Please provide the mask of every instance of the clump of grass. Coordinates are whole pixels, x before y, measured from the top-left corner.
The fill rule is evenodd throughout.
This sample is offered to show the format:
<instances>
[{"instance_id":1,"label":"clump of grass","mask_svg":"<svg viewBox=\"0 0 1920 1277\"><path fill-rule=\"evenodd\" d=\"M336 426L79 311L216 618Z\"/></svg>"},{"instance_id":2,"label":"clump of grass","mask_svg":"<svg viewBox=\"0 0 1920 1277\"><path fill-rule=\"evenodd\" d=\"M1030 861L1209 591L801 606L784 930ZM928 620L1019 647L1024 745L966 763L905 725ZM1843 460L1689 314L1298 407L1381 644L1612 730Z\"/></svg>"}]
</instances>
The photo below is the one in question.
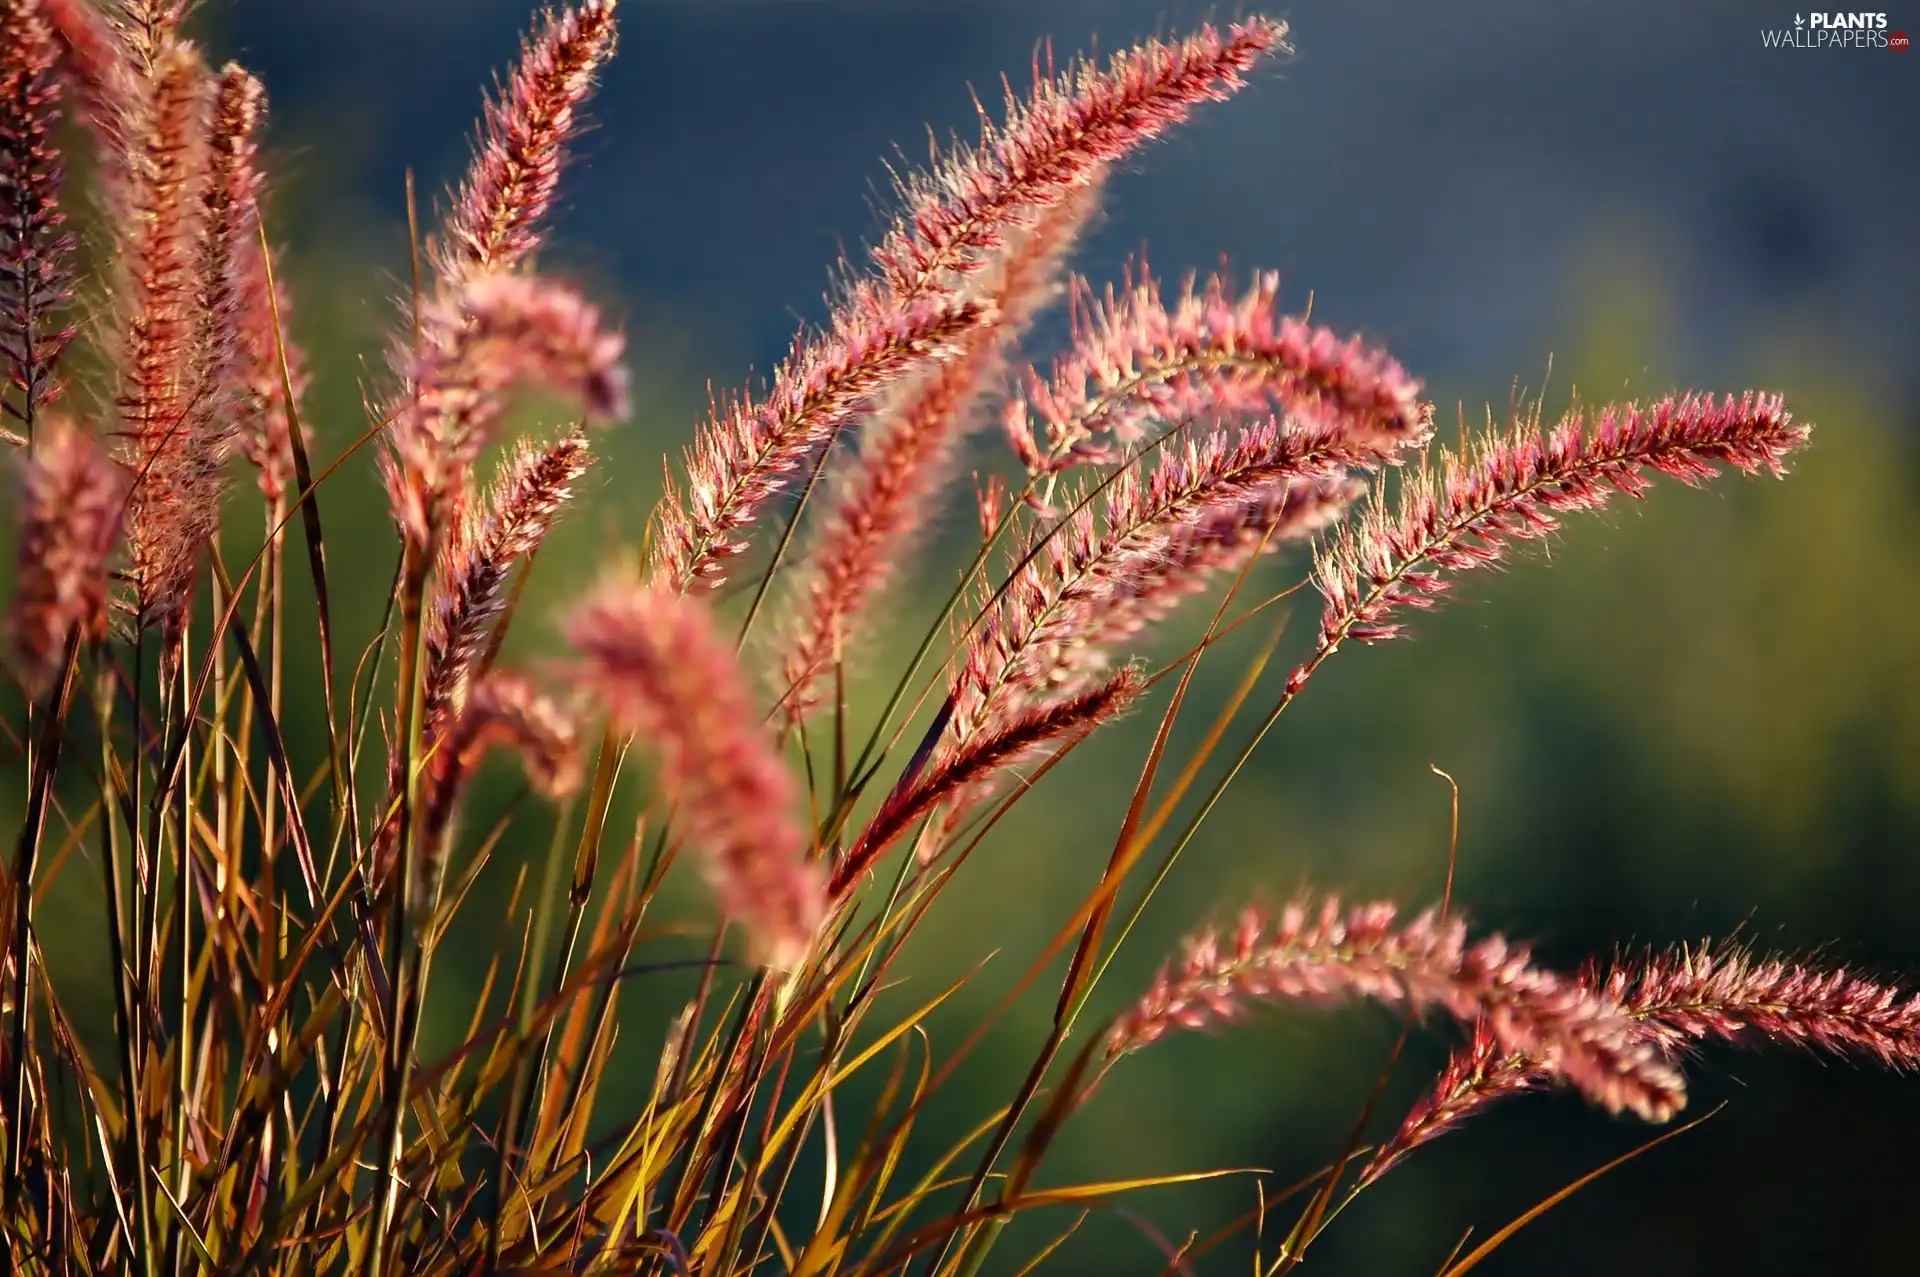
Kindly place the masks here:
<instances>
[{"instance_id":1,"label":"clump of grass","mask_svg":"<svg viewBox=\"0 0 1920 1277\"><path fill-rule=\"evenodd\" d=\"M1277 685L1255 744L1346 641L1382 642L1466 571L1661 473L1697 485L1729 468L1777 473L1808 435L1776 395L1686 396L1490 427L1457 453L1435 447L1419 384L1384 350L1281 311L1274 276L1193 284L1170 306L1145 271L1102 294L1064 266L1112 168L1286 48L1284 25L1257 17L1040 75L979 138L900 182L898 212L767 385L719 400L630 560L562 618L572 655L543 671L499 668L517 588L628 400L621 335L575 287L534 269L569 143L616 41L614 0L589 0L545 15L487 110L473 167L418 256L374 421L322 468L302 420L303 364L262 224L264 89L238 66L215 71L162 0L0 0L0 337L7 444L22 470L21 557L8 617L9 669L25 693L25 817L4 882L4 1210L13 1271L171 1273L978 1272L1012 1216L1184 1179L1036 1188L1051 1141L1109 1071L1168 1033L1225 1024L1256 1003L1364 999L1457 1020L1467 1041L1425 1098L1359 1162L1360 1126L1265 1271L1288 1271L1353 1195L1496 1099L1559 1086L1655 1122L1682 1109L1686 1055L1714 1039L1788 1042L1904 1067L1920 1062L1920 1000L1852 973L1711 946L1561 976L1449 913L1309 901L1198 934L1154 984L1069 1053L1129 922L1114 915L1124 887L1161 880L1246 759L1215 754L1257 680L1168 779L1166 745L1212 642L1265 605L1240 598L1257 560L1306 545L1325 613L1312 651ZM1099 882L1017 987L1073 954L1024 1084L919 1186L895 1183L900 1156L976 1036L908 1091L902 1071L867 1115L833 1107L846 1079L904 1046L931 1007L891 1020L876 1009L907 941L1002 815L1091 733L1151 704L1161 721ZM551 874L518 951L494 954L468 1036L438 1057L420 1047L437 954L493 846L458 820L478 762L505 749L561 812ZM365 759L369 714L338 692L323 482L376 439L398 543L393 585L391 624L365 659L392 669L384 766ZM873 718L848 709L858 652L970 433L998 419L1019 477L981 490L979 547ZM719 911L697 996L670 1028L646 1102L627 1112L599 1103L624 994L652 969L644 925L666 871L684 852L705 865ZM37 944L35 904L53 876L91 860L102 876L113 1054L91 1057ZM282 730L286 598L306 591L316 609L326 709L323 773L295 776ZM71 109L98 152L107 287L77 291L56 122ZM1193 595L1224 585L1206 641L1157 674L1134 662L1141 636ZM518 439L490 479L480 463L519 388L568 396L579 418L550 439ZM257 554L233 564L218 553L220 494L246 464L269 512ZM1074 307L1069 347L1043 370L1018 353L1034 314L1063 294ZM631 749L655 761L643 823L626 838L607 828ZM64 352L78 332L100 345L110 383L70 385ZM804 1158L824 1158L824 1203L787 1192ZM62 778L92 787L89 809L53 802Z\"/></svg>"}]
</instances>

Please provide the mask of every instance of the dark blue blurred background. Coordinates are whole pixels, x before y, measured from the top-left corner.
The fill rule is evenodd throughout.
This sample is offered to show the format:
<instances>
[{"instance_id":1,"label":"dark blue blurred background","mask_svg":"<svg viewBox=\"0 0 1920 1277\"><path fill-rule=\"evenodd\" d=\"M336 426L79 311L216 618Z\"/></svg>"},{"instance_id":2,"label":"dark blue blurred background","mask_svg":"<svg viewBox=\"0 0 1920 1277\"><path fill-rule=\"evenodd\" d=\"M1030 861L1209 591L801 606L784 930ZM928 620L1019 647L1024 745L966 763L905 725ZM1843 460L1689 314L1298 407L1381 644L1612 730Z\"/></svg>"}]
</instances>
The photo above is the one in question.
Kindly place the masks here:
<instances>
[{"instance_id":1,"label":"dark blue blurred background","mask_svg":"<svg viewBox=\"0 0 1920 1277\"><path fill-rule=\"evenodd\" d=\"M1178 934L1209 915L1301 884L1421 900L1439 891L1448 796L1426 765L1445 766L1463 785L1460 901L1569 964L1621 940L1678 941L1724 931L1920 976L1920 464L1916 464L1920 55L1763 49L1760 29L1792 24L1786 4L1362 0L1291 7L1298 54L1128 167L1079 263L1100 279L1146 244L1158 271L1273 265L1320 319L1380 338L1431 385L1446 425L1547 379L1550 403L1698 388L1776 388L1821 429L1792 481L1681 492L1570 530L1551 558L1472 583L1410 643L1344 655L1285 724L1172 881L1111 976L1109 1006L1144 981ZM663 449L686 441L709 378L728 385L777 358L800 320L817 320L830 264L872 232L888 156L971 126L970 82L991 100L1003 70L1019 82L1044 36L1064 55L1182 29L1209 11L1128 0L624 0L622 44L567 188L552 267L582 280L628 318L645 408L542 573L535 604L566 598L613 539L637 540ZM201 19L208 42L259 71L273 96L278 218L293 245L304 337L334 378L314 414L328 456L359 431L355 354L379 348L406 265L402 181L411 166L431 196L464 165L482 84L511 58L525 0L226 0ZM1920 1086L1798 1058L1714 1052L1702 1064L1698 1108L1731 1101L1716 1120L1595 1186L1529 1230L1482 1270L1502 1273L1917 1272ZM1269 1015L1219 1038L1169 1042L1127 1064L1065 1138L1056 1179L1258 1164L1282 1184L1326 1160L1364 1099L1397 1026L1380 1016ZM1481 1234L1644 1135L1563 1100L1514 1106L1431 1150L1342 1218L1311 1263L1331 1271L1431 1273L1468 1224ZM1054 775L976 867L985 886L931 918L918 989L975 958L983 931L1008 950L936 1040L950 1048L1098 873L1120 782L1138 762L1139 737L1120 735ZM916 1154L929 1157L1019 1077L1045 1007L1015 1018ZM1253 1206L1250 1181L1138 1197L1130 1209L1175 1242ZM1144 1228L1103 1216L1061 1271L1159 1271ZM384 512L370 496L342 530L341 561L388 562ZM1397 1112L1441 1053L1417 1049L1386 1104ZM654 1024L629 1029L635 1078L650 1077ZM1202 688L1216 702L1238 673L1227 659ZM1197 1266L1239 1272L1243 1251ZM437 990L459 1004L457 968Z\"/></svg>"},{"instance_id":2,"label":"dark blue blurred background","mask_svg":"<svg viewBox=\"0 0 1920 1277\"><path fill-rule=\"evenodd\" d=\"M1920 176L1912 155L1920 112L1920 56L1761 48L1760 28L1788 25L1789 7L1766 3L1416 3L1363 0L1288 8L1300 54L1248 95L1147 155L1115 188L1111 219L1087 259L1105 268L1147 241L1165 270L1234 262L1276 266L1335 323L1365 325L1443 383L1540 372L1573 294L1607 286L1611 253L1631 252L1659 277L1676 310L1666 355L1689 370L1725 366L1754 334L1790 315L1877 364L1909 364L1920 321L1920 252L1912 239ZM568 187L562 251L579 267L612 272L639 313L697 322L716 355L770 358L790 334L795 307L815 316L827 261L868 234L889 148L922 158L927 134L970 128L969 83L991 101L1003 71L1021 83L1037 46L1050 35L1060 55L1181 29L1216 9L1129 0L628 0L622 50L594 112L599 124ZM502 63L527 19L522 0L228 0L218 12L234 52L265 75L302 210L331 221L334 201L363 200L397 221L406 166L433 192L458 173L471 133L476 89Z\"/></svg>"}]
</instances>

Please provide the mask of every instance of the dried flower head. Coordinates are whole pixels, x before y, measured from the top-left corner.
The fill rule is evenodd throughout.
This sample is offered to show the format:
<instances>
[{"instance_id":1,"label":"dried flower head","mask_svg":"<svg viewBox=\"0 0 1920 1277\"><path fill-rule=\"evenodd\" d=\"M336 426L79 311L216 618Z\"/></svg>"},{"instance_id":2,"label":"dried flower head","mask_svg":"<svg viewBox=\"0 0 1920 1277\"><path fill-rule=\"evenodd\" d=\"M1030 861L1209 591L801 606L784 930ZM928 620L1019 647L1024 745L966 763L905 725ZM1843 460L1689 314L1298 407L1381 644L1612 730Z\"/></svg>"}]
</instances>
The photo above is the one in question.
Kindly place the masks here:
<instances>
[{"instance_id":1,"label":"dried flower head","mask_svg":"<svg viewBox=\"0 0 1920 1277\"><path fill-rule=\"evenodd\" d=\"M577 609L565 627L580 659L570 673L581 690L605 706L616 723L658 752L662 796L674 805L673 823L704 856L723 910L745 925L763 962L787 968L802 959L825 915L825 895L819 867L809 860L809 839L794 817L796 796L732 648L717 634L703 604L659 583L647 587L609 583Z\"/></svg>"},{"instance_id":2,"label":"dried flower head","mask_svg":"<svg viewBox=\"0 0 1920 1277\"><path fill-rule=\"evenodd\" d=\"M422 351L390 434L391 453L383 459L389 497L397 520L416 544L430 544L429 527L446 526L475 462L506 409L506 393L521 385L539 386L575 401L590 424L625 418L629 406L622 336L603 327L598 310L569 288L543 278L489 275L467 285L452 302L436 306L428 325L434 336Z\"/></svg>"},{"instance_id":3,"label":"dried flower head","mask_svg":"<svg viewBox=\"0 0 1920 1277\"><path fill-rule=\"evenodd\" d=\"M966 644L953 692L954 712L946 734L953 747L1036 702L1072 693L1103 668L1108 650L1255 554L1311 534L1339 514L1356 492L1348 471L1373 460L1332 425L1288 427L1277 418L1248 428L1219 427L1173 446L1145 478L1136 462L1073 502L1074 510L1037 534L987 618Z\"/></svg>"},{"instance_id":4,"label":"dried flower head","mask_svg":"<svg viewBox=\"0 0 1920 1277\"><path fill-rule=\"evenodd\" d=\"M30 696L42 692L57 672L69 635L76 630L84 641L104 638L107 620L108 567L120 537L128 477L90 437L58 417L45 421L25 470L15 593L7 613L7 629L14 669Z\"/></svg>"},{"instance_id":5,"label":"dried flower head","mask_svg":"<svg viewBox=\"0 0 1920 1277\"><path fill-rule=\"evenodd\" d=\"M1524 1055L1610 1111L1630 1110L1649 1120L1666 1120L1685 1102L1681 1076L1640 1032L1619 1004L1598 990L1533 966L1527 949L1494 934L1469 945L1465 923L1430 909L1410 922L1400 922L1394 904L1376 903L1344 909L1330 897L1316 906L1296 902L1275 917L1250 909L1229 937L1210 930L1188 940L1182 961L1165 969L1146 995L1114 1025L1106 1042L1109 1059L1144 1046L1172 1029L1197 1029L1235 1017L1252 1001L1325 1001L1358 996L1414 1011L1438 1006L1468 1025L1483 1024L1504 1051Z\"/></svg>"},{"instance_id":6,"label":"dried flower head","mask_svg":"<svg viewBox=\"0 0 1920 1277\"><path fill-rule=\"evenodd\" d=\"M1199 289L1191 278L1172 310L1163 303L1158 282L1142 267L1138 279L1098 300L1085 280L1075 283L1074 340L1047 377L1030 371L1025 394L1008 404L1004 424L1013 449L1032 473L1048 474L1079 464L1109 462L1146 435L1150 424L1256 415L1279 410L1290 418L1336 428L1352 447L1384 462L1425 441L1430 431L1430 412L1420 398L1421 385L1385 352L1279 311L1277 273L1261 273L1246 293L1236 299L1226 278L1214 275Z\"/></svg>"},{"instance_id":7,"label":"dried flower head","mask_svg":"<svg viewBox=\"0 0 1920 1277\"><path fill-rule=\"evenodd\" d=\"M494 670L474 685L461 711L439 743L430 761L422 826L427 846L434 847L449 827L465 785L487 750L497 747L510 748L519 756L534 787L549 797L563 796L577 788L581 775L578 735L574 721L519 675Z\"/></svg>"},{"instance_id":8,"label":"dried flower head","mask_svg":"<svg viewBox=\"0 0 1920 1277\"><path fill-rule=\"evenodd\" d=\"M1124 712L1147 686L1143 673L1129 665L1086 691L1046 705L1030 708L993 732L973 741L921 775L910 768L898 789L885 800L856 841L835 866L829 892L837 899L910 827L942 806L962 812L988 791L987 787L1010 770L1068 749Z\"/></svg>"},{"instance_id":9,"label":"dried flower head","mask_svg":"<svg viewBox=\"0 0 1920 1277\"><path fill-rule=\"evenodd\" d=\"M1095 207L1098 186L1091 186L1043 214L1031 227L1013 233L992 265L975 280L975 295L989 299L1000 322L977 326L963 338L958 356L907 381L883 402L864 432L862 455L841 479L798 578L797 602L782 663L785 713L798 722L820 703L823 678L858 637L870 605L912 549L922 528L934 517L953 452L981 415L980 404L999 381L1007 352L1056 290L1057 269Z\"/></svg>"},{"instance_id":10,"label":"dried flower head","mask_svg":"<svg viewBox=\"0 0 1920 1277\"><path fill-rule=\"evenodd\" d=\"M914 306L896 317L873 320L847 315L840 329L815 342L799 342L775 374L764 402L744 394L716 405L688 455L685 490L669 483L658 514L654 570L680 590L713 589L724 580L727 561L744 552L748 544L740 534L805 461L816 454L880 389L926 362L958 356L965 333L993 319L991 308L975 303L941 303Z\"/></svg>"},{"instance_id":11,"label":"dried flower head","mask_svg":"<svg viewBox=\"0 0 1920 1277\"><path fill-rule=\"evenodd\" d=\"M1430 607L1448 587L1447 573L1498 563L1510 542L1545 537L1557 528L1557 515L1600 507L1615 492L1638 498L1651 484L1649 472L1665 474L1695 487L1716 475L1715 462L1749 472L1783 473L1785 458L1804 443L1810 428L1795 423L1778 396L1752 394L1721 400L1693 395L1666 398L1649 406L1619 405L1602 409L1590 431L1581 413L1571 413L1550 432L1542 432L1537 417L1524 418L1512 431L1480 438L1463 457L1442 449L1438 466L1411 474L1393 503L1381 487L1356 522L1340 530L1320 558L1314 575L1325 600L1319 655L1332 652L1346 639L1375 643L1400 634L1396 611Z\"/></svg>"},{"instance_id":12,"label":"dried flower head","mask_svg":"<svg viewBox=\"0 0 1920 1277\"><path fill-rule=\"evenodd\" d=\"M31 436L41 409L59 394L52 373L75 329L56 317L71 295L74 237L67 231L59 200L66 170L53 137L60 115L60 83L54 71L60 48L52 27L37 0L0 0L0 362L0 440L15 435L4 423L11 417Z\"/></svg>"},{"instance_id":13,"label":"dried flower head","mask_svg":"<svg viewBox=\"0 0 1920 1277\"><path fill-rule=\"evenodd\" d=\"M522 440L498 477L485 504L468 503L442 546L439 569L427 613L427 664L423 711L429 734L439 731L447 714L458 712L484 642L505 602L503 591L510 571L538 549L591 461L586 434L575 430L542 447Z\"/></svg>"},{"instance_id":14,"label":"dried flower head","mask_svg":"<svg viewBox=\"0 0 1920 1277\"><path fill-rule=\"evenodd\" d=\"M444 283L455 290L484 275L509 271L527 260L540 245L542 224L554 201L566 147L579 129L578 112L591 92L596 76L612 55L615 43L614 0L586 0L577 6L547 13L538 32L525 42L520 62L497 97L487 101L479 151L455 201L436 261Z\"/></svg>"}]
</instances>

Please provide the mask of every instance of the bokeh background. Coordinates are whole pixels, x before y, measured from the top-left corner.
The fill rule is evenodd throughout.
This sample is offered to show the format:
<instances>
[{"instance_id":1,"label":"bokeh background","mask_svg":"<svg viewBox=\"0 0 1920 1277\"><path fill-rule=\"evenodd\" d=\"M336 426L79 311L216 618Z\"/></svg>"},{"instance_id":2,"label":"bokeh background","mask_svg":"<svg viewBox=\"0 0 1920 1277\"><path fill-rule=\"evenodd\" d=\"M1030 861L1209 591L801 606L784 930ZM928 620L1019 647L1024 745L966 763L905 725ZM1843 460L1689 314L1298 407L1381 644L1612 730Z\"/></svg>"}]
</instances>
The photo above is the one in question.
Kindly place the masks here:
<instances>
[{"instance_id":1,"label":"bokeh background","mask_svg":"<svg viewBox=\"0 0 1920 1277\"><path fill-rule=\"evenodd\" d=\"M1474 578L1408 642L1344 653L1281 724L1156 900L1103 987L1115 1007L1195 923L1305 885L1419 902L1438 896L1446 871L1451 773L1462 795L1457 900L1485 924L1538 939L1545 958L1570 965L1622 942L1678 942L1726 932L1920 979L1920 253L1915 245L1920 56L1762 49L1760 29L1792 24L1785 3L1311 1L1286 9L1300 52L1127 167L1076 264L1101 280L1146 246L1158 272L1271 266L1320 320L1379 338L1429 383L1446 425L1543 389L1550 405L1688 388L1775 388L1820 429L1792 480L1677 490L1588 521L1504 574ZM1061 55L1179 29L1212 11L1153 0L625 0L622 49L597 101L548 260L626 317L641 402L542 565L513 646L528 661L552 646L542 617L590 579L612 545L638 540L665 451L686 442L707 394L777 360L799 322L818 320L831 264L873 232L889 159L971 125L970 83L992 98L1002 71L1019 81L1046 36ZM405 173L432 199L463 166L482 84L512 56L526 0L221 0L199 19L206 42L260 72L272 94L275 214L298 290L296 328L319 372L310 414L325 458L365 429L360 403L406 279ZM1488 1261L1486 1273L1915 1272L1920 1083L1798 1057L1712 1051L1699 1065L1696 1106L1719 1116L1571 1199ZM1168 1041L1127 1062L1064 1136L1049 1180L1259 1166L1282 1186L1327 1160L1364 1102L1399 1026L1383 1014L1271 1012L1220 1035ZM927 997L992 946L1000 955L934 1025L935 1048L954 1046L1094 881L1111 842L1151 716L1077 754L989 842L912 953L910 996ZM1430 1273L1470 1225L1479 1236L1647 1135L1564 1099L1513 1104L1422 1154L1338 1221L1309 1262L1331 1272ZM1159 1272L1162 1239L1205 1233L1255 1204L1245 1176L1140 1196L1086 1224L1058 1272ZM387 519L365 464L343 479L328 508L347 652L373 631L391 562ZM1039 997L1008 1019L923 1132L923 1165L1022 1075L1051 1005ZM663 1019L685 990L664 977L623 1026L631 1085L602 1093L612 1112L643 1095ZM936 608L971 519L957 503L946 547L896 601L902 641ZM1384 1108L1397 1113L1444 1055L1433 1042L1410 1047ZM538 819L522 823L486 889L504 901L514 864L546 845ZM1242 644L1203 673L1198 704L1219 704L1252 649ZM435 974L450 1035L479 962ZM1194 1271L1244 1271L1244 1241L1197 1260ZM897 640L869 652L875 681L890 681ZM1042 1230L1011 1235L1001 1259L1039 1245Z\"/></svg>"}]
</instances>

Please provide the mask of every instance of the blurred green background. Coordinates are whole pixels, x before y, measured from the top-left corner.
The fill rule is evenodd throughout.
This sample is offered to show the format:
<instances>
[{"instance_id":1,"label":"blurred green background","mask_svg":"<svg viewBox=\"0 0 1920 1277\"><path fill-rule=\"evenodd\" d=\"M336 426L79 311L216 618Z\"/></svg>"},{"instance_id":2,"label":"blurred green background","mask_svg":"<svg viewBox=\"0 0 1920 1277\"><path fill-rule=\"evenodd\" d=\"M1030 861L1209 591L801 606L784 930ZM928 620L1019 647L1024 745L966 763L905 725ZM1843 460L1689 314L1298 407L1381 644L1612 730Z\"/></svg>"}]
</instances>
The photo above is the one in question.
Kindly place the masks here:
<instances>
[{"instance_id":1,"label":"blurred green background","mask_svg":"<svg viewBox=\"0 0 1920 1277\"><path fill-rule=\"evenodd\" d=\"M1761 51L1758 28L1787 18L1746 5L1452 6L1296 5L1297 58L1127 168L1078 264L1100 279L1147 242L1157 270L1273 265L1320 320L1380 337L1430 385L1444 428L1544 384L1549 407L1690 388L1776 388L1818 431L1791 480L1658 489L1461 588L1408 642L1343 652L1273 733L1128 942L1097 1007L1119 1007L1194 925L1304 886L1425 903L1445 881L1451 773L1462 794L1457 902L1483 924L1539 940L1543 957L1568 966L1622 944L1734 934L1920 980L1920 478L1912 167L1918 64L1882 55ZM625 3L623 37L548 260L627 318L639 402L541 561L509 650L534 665L554 651L550 616L643 528L665 452L687 441L710 379L729 386L776 359L798 320L817 320L832 258L870 233L888 146L923 155L922 130L966 127L966 85L1025 68L1038 38L1108 49L1197 15L1141 2L684 2ZM430 193L458 174L481 87L526 19L517 0L353 0L313 6L234 0L205 15L207 41L262 72L275 103L276 220L292 247L296 331L316 366L309 411L323 459L356 437L407 266L399 178L411 166ZM1697 1068L1696 1112L1729 1102L1716 1119L1580 1194L1490 1260L1486 1273L1910 1272L1920 1086L1801 1057L1711 1051ZM1399 1026L1383 1013L1265 1012L1222 1034L1170 1039L1125 1062L1064 1138L1044 1182L1247 1165L1286 1185L1331 1157L1366 1097ZM1104 863L1154 714L1104 734L1052 774L983 847L911 952L903 1000L926 998L993 947L999 956L932 1024L936 1054L957 1044L1083 896ZM1431 1273L1470 1224L1481 1234L1647 1135L1563 1098L1516 1102L1419 1155L1340 1219L1309 1263L1336 1272ZM1141 1195L1088 1222L1058 1271L1158 1272L1155 1235L1179 1243L1254 1206L1251 1177ZM378 623L393 543L369 458L341 477L324 504L345 654L356 654ZM915 1155L929 1159L1018 1083L1052 1006L1039 995L1006 1020L923 1129ZM518 861L543 853L548 823L522 818L471 908L470 954L436 973L441 1044L460 1031ZM879 689L945 594L973 519L959 490L943 540L889 609L900 623L865 655ZM660 976L630 1002L608 1114L637 1106L686 977ZM1253 626L1205 667L1180 741L1190 745L1258 643ZM47 929L59 978L107 987L83 928ZM1396 1115L1444 1055L1434 1034L1410 1047L1383 1111ZM319 701L310 650L298 649L289 738L311 740ZM503 767L472 806L466 828L482 831L520 785ZM232 549L258 543L251 503L234 499ZM1201 1273L1245 1270L1238 1243L1194 1264ZM1299 577L1299 556L1262 570L1275 589ZM705 923L706 897L687 889L679 919ZM1010 1234L1003 1260L1040 1244L1038 1228ZM1315 613L1303 603L1284 651L1308 639ZM1171 654L1204 605L1150 648ZM657 953L680 957L700 941L665 936ZM986 435L980 465L1005 464Z\"/></svg>"}]
</instances>

